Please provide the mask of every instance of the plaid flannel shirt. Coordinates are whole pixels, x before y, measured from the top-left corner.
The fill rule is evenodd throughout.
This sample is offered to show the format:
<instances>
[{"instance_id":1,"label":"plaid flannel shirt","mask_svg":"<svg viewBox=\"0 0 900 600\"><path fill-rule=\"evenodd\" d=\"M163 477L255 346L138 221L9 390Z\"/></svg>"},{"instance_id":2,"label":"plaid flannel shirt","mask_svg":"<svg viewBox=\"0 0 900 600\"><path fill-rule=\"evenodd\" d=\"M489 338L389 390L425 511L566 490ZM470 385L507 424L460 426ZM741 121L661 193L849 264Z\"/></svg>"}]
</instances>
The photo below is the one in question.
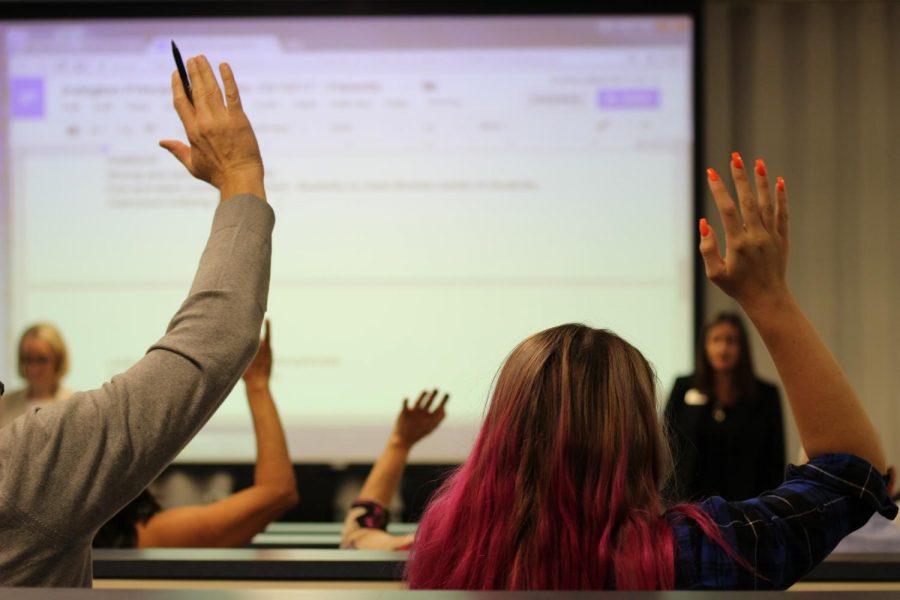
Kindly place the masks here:
<instances>
[{"instance_id":1,"label":"plaid flannel shirt","mask_svg":"<svg viewBox=\"0 0 900 600\"><path fill-rule=\"evenodd\" d=\"M875 511L888 518L896 516L898 509L887 495L885 479L867 462L857 457L844 454L832 454L819 457L802 466L788 466L784 483L775 490L746 501L728 502L717 496L697 505L719 526L725 540L752 568L753 572L740 565L718 544L707 536L694 521L671 511L667 516L672 525L676 547L676 588L681 589L786 589L824 559L845 536L865 524Z\"/></svg>"}]
</instances>

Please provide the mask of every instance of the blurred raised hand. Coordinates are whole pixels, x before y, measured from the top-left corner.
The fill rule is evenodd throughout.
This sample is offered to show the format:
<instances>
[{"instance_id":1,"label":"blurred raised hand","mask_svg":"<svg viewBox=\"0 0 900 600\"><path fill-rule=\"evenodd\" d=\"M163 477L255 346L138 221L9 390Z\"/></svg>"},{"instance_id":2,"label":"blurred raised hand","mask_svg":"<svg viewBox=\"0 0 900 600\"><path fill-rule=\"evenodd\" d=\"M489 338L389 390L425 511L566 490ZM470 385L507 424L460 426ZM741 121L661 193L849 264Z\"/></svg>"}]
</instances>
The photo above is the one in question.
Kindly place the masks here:
<instances>
[{"instance_id":1,"label":"blurred raised hand","mask_svg":"<svg viewBox=\"0 0 900 600\"><path fill-rule=\"evenodd\" d=\"M440 391L436 389L429 391L422 391L414 404L410 405L409 399L405 399L400 413L397 418L392 435L392 441L405 447L410 448L423 438L436 429L446 416L445 407L449 399L449 394L444 394L441 401L434 405Z\"/></svg>"},{"instance_id":2,"label":"blurred raised hand","mask_svg":"<svg viewBox=\"0 0 900 600\"><path fill-rule=\"evenodd\" d=\"M384 507L388 507L399 485L411 448L420 440L435 430L445 417L445 407L449 399L449 394L444 394L440 401L435 404L439 394L438 389L421 392L415 403L410 405L409 400L405 399L385 448L374 464L359 495L359 499L373 501Z\"/></svg>"}]
</instances>

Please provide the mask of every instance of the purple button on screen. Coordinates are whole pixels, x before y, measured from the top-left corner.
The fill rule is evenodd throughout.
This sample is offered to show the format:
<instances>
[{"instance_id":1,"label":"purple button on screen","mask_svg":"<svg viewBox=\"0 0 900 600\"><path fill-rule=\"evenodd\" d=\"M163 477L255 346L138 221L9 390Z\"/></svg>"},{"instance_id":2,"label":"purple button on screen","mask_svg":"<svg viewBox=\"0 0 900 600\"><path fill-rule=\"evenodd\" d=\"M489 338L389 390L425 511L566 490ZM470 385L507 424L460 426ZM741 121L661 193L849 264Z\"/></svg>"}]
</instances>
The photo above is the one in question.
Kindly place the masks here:
<instances>
[{"instance_id":1,"label":"purple button on screen","mask_svg":"<svg viewBox=\"0 0 900 600\"><path fill-rule=\"evenodd\" d=\"M40 118L44 116L44 81L39 78L13 78L10 83L10 113L13 118Z\"/></svg>"},{"instance_id":2,"label":"purple button on screen","mask_svg":"<svg viewBox=\"0 0 900 600\"><path fill-rule=\"evenodd\" d=\"M602 108L611 109L642 109L657 108L660 103L660 94L658 89L642 88L632 88L630 89L602 89L598 91L597 98L598 106Z\"/></svg>"}]
</instances>

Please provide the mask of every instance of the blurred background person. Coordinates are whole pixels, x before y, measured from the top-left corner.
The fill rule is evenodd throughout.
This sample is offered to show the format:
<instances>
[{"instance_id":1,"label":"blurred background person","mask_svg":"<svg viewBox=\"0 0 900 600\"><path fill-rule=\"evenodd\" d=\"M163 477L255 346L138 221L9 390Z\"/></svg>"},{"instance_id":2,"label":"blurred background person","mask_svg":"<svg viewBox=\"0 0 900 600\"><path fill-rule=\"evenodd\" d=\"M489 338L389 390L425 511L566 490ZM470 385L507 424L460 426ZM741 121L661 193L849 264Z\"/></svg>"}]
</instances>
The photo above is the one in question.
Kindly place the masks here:
<instances>
[{"instance_id":1,"label":"blurred background person","mask_svg":"<svg viewBox=\"0 0 900 600\"><path fill-rule=\"evenodd\" d=\"M36 323L25 330L20 339L18 347L18 371L20 376L26 383L25 387L11 392L0 399L0 429L34 406L42 406L54 401L67 399L74 392L62 386L62 381L69 368L68 350L60 332L56 327L48 323Z\"/></svg>"},{"instance_id":2,"label":"blurred background person","mask_svg":"<svg viewBox=\"0 0 900 600\"><path fill-rule=\"evenodd\" d=\"M722 312L706 325L700 337L694 373L676 380L665 409L665 418L675 463L674 492L679 500L694 500L720 495L728 501L753 497L782 483L785 469L785 446L780 396L775 386L758 378L755 374L746 330L740 317L736 313Z\"/></svg>"}]
</instances>

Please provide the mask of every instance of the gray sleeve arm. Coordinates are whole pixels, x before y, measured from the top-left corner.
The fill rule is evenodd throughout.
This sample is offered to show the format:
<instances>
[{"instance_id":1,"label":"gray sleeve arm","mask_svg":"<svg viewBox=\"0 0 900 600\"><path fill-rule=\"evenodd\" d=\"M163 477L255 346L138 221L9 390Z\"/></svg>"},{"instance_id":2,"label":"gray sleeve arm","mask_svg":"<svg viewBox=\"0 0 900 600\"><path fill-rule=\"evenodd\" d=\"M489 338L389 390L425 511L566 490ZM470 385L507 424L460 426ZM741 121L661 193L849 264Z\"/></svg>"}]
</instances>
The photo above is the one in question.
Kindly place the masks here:
<instances>
[{"instance_id":1,"label":"gray sleeve arm","mask_svg":"<svg viewBox=\"0 0 900 600\"><path fill-rule=\"evenodd\" d=\"M152 481L202 427L231 390L254 355L267 300L274 215L266 202L248 194L223 201L217 209L210 236L188 297L169 324L167 332L137 364L98 389L74 395L70 400L33 411L6 428L0 438L0 506L18 515L23 531L4 531L4 535L41 535L46 542L65 544L93 536L97 529Z\"/></svg>"}]
</instances>

